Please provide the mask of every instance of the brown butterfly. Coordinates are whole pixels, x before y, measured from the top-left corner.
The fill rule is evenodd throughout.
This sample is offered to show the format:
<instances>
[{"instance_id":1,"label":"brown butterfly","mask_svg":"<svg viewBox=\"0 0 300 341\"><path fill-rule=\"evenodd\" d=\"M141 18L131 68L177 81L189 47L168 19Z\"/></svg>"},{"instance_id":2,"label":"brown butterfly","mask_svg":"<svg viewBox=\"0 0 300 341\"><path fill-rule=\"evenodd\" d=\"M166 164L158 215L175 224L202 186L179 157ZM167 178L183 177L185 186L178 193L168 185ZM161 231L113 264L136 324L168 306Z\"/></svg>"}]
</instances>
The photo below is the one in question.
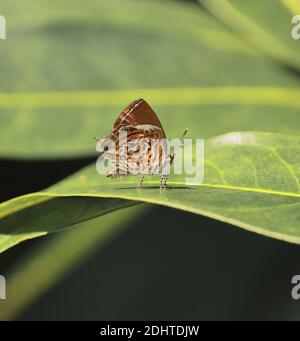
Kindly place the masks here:
<instances>
[{"instance_id":1,"label":"brown butterfly","mask_svg":"<svg viewBox=\"0 0 300 341\"><path fill-rule=\"evenodd\" d=\"M103 155L105 159L110 160L115 166L115 170L114 174L110 173L106 175L111 177L129 174L140 174L141 178L138 188L142 186L145 174L157 174L161 171L160 189L165 188L167 181L167 175L162 169L167 162L172 163L175 154L168 154L165 142L167 137L160 121L155 113L145 100L139 98L127 106L121 113L115 122L111 134L101 139L95 138L101 146L97 149ZM112 140L115 146L114 153L111 152L109 146ZM123 135L126 131L126 140L129 144L123 143ZM128 148L128 145L135 143L135 148ZM122 148L125 144L126 149Z\"/></svg>"}]
</instances>

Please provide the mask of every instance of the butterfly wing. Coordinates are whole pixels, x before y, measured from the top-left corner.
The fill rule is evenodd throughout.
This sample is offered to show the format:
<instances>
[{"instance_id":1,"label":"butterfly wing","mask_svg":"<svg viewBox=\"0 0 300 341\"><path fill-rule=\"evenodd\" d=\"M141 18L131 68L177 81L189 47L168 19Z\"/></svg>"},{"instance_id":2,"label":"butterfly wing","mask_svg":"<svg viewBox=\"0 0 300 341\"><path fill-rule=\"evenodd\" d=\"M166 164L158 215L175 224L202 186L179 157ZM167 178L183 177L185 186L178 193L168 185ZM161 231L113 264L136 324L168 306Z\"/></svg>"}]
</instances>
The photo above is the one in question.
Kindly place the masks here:
<instances>
[{"instance_id":1,"label":"butterfly wing","mask_svg":"<svg viewBox=\"0 0 300 341\"><path fill-rule=\"evenodd\" d=\"M166 138L164 130L160 121L157 116L153 110L146 101L142 99L138 99L129 104L122 112L119 116L115 123L112 132L113 137L117 134L121 127L130 126L137 126L146 125L160 128L160 138Z\"/></svg>"},{"instance_id":2,"label":"butterfly wing","mask_svg":"<svg viewBox=\"0 0 300 341\"><path fill-rule=\"evenodd\" d=\"M107 137L111 139L115 142L116 148L116 158L112 162L116 164L117 176L122 173L131 174L137 174L137 170L141 169L141 163L146 174L150 172L155 168L159 168L163 163L166 157L165 146L161 144L158 146L153 147L153 141L163 142L166 138L166 135L160 121L155 113L146 101L142 99L138 99L129 104L121 113L115 123L111 135ZM130 143L138 140L139 148L136 150L129 151L127 148L126 153L122 153L122 146L126 145L126 141ZM121 132L126 131L126 140L122 141L121 134Z\"/></svg>"}]
</instances>

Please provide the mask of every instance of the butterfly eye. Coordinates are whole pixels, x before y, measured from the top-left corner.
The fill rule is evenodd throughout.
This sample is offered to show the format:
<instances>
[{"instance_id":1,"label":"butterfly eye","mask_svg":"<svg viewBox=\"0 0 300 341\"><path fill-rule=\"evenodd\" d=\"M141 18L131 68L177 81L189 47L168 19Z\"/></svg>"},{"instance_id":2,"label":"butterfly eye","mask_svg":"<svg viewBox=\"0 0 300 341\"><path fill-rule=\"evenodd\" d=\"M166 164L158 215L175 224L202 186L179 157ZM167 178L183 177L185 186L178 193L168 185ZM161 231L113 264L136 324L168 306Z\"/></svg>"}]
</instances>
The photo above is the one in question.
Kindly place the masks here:
<instances>
[{"instance_id":1,"label":"butterfly eye","mask_svg":"<svg viewBox=\"0 0 300 341\"><path fill-rule=\"evenodd\" d=\"M105 145L104 148L104 152L107 152L108 150L109 149L107 145Z\"/></svg>"}]
</instances>

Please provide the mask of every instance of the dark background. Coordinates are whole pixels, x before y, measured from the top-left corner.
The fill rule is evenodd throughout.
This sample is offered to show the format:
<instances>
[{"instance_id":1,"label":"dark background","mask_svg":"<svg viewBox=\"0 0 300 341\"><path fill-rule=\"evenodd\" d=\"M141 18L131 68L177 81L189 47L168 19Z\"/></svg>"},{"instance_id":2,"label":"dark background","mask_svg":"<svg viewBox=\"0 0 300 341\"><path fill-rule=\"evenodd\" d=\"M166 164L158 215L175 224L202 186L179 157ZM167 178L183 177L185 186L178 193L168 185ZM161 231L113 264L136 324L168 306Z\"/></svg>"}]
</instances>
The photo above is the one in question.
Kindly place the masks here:
<instances>
[{"instance_id":1,"label":"dark background","mask_svg":"<svg viewBox=\"0 0 300 341\"><path fill-rule=\"evenodd\" d=\"M204 319L241 320L275 320L289 319L298 320L300 315L300 302L291 299L291 279L293 275L300 274L300 246L294 245L263 237L211 219L167 208L154 206L147 214L118 235L40 298L20 316L21 320L198 320ZM90 162L92 159L78 160L42 162L1 161L1 201L48 186ZM0 266L3 270L7 269L33 248L40 246L49 236L26 242L2 254Z\"/></svg>"}]
</instances>

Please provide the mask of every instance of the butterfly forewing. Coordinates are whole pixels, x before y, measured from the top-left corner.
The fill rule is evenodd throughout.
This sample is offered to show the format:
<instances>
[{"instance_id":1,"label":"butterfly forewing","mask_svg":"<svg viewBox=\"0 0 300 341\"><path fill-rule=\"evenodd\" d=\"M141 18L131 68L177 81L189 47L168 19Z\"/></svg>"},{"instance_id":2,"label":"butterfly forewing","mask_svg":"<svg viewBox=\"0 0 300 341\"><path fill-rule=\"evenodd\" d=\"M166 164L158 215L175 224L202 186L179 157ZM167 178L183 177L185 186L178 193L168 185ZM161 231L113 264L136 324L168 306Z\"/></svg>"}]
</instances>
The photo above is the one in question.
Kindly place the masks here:
<instances>
[{"instance_id":1,"label":"butterfly forewing","mask_svg":"<svg viewBox=\"0 0 300 341\"><path fill-rule=\"evenodd\" d=\"M115 123L112 131L112 135L117 133L121 127L126 126L130 126L151 125L157 127L161 129L161 138L165 138L166 136L163 128L161 123L156 114L145 100L141 99L138 99L129 104L122 112L119 116Z\"/></svg>"}]
</instances>

